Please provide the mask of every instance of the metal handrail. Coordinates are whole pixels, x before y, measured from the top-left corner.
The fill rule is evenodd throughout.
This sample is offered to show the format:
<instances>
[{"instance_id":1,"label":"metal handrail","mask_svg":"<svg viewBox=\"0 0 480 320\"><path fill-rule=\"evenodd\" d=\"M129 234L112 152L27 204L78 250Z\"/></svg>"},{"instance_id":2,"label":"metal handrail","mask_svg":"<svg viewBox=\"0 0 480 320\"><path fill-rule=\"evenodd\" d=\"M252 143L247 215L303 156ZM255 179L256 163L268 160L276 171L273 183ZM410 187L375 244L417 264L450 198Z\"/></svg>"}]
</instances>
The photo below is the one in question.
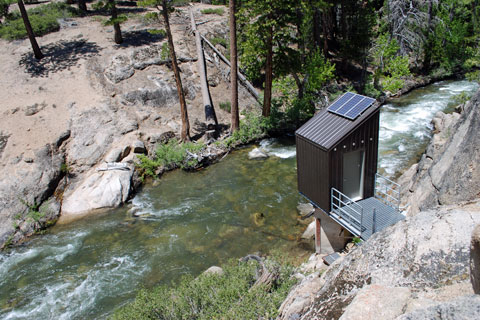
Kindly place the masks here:
<instances>
[{"instance_id":1,"label":"metal handrail","mask_svg":"<svg viewBox=\"0 0 480 320\"><path fill-rule=\"evenodd\" d=\"M375 175L375 197L381 200L389 206L394 208L399 212L400 202L400 185L397 183L377 173Z\"/></svg>"},{"instance_id":2,"label":"metal handrail","mask_svg":"<svg viewBox=\"0 0 480 320\"><path fill-rule=\"evenodd\" d=\"M358 230L361 236L362 232L363 218L363 208L358 204L335 188L331 188L331 209L337 213L339 217L343 219L349 223ZM348 207L348 210L344 209Z\"/></svg>"}]
</instances>

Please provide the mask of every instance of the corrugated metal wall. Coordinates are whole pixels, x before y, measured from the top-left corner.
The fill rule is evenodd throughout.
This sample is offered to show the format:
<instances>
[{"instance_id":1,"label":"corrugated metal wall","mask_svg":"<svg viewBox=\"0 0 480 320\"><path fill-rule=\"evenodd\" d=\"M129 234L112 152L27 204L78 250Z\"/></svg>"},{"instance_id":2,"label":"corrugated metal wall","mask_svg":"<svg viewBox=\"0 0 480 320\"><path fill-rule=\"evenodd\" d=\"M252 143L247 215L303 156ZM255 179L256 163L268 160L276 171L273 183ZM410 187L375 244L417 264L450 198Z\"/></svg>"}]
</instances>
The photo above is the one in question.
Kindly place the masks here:
<instances>
[{"instance_id":1,"label":"corrugated metal wall","mask_svg":"<svg viewBox=\"0 0 480 320\"><path fill-rule=\"evenodd\" d=\"M364 198L372 197L374 194L375 174L377 170L378 150L379 111L374 114L374 115L347 137L340 142L330 153L331 169L332 175L331 186L341 191L343 190L343 154L353 151L360 150L364 150L365 152L364 194Z\"/></svg>"},{"instance_id":2,"label":"corrugated metal wall","mask_svg":"<svg viewBox=\"0 0 480 320\"><path fill-rule=\"evenodd\" d=\"M317 206L325 210L329 208L330 189L329 186L329 172L328 153L310 142L302 138L297 136L296 140L297 158L297 169L298 187L299 191Z\"/></svg>"},{"instance_id":3,"label":"corrugated metal wall","mask_svg":"<svg viewBox=\"0 0 480 320\"><path fill-rule=\"evenodd\" d=\"M300 192L316 205L327 212L330 212L330 191L333 186L342 192L343 187L343 154L353 151L360 150L365 150L364 198L372 197L374 194L375 174L377 170L378 148L379 111L377 111L365 122L333 148L330 152L323 151L320 147L297 135L296 139L298 188Z\"/></svg>"}]
</instances>

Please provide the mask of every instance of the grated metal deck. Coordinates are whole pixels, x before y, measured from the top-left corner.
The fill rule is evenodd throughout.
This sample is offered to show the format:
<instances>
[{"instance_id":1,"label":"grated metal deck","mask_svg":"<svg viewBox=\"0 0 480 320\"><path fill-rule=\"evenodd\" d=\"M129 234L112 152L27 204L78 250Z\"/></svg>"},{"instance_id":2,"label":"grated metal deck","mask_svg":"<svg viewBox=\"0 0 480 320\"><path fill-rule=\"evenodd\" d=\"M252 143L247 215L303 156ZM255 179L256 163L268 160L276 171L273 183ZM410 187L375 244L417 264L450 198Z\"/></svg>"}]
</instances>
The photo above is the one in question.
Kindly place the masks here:
<instances>
[{"instance_id":1,"label":"grated metal deck","mask_svg":"<svg viewBox=\"0 0 480 320\"><path fill-rule=\"evenodd\" d=\"M360 205L363 210L363 216L361 220L361 231L359 226L346 219L344 214L338 210L332 210L330 216L338 223L354 235L366 240L374 233L373 211L376 210L376 215L375 232L381 231L389 226L394 224L402 220L406 217L393 208L385 204L376 198L372 197L354 203ZM342 210L347 213L351 210L352 216L355 212L348 205L341 208Z\"/></svg>"}]
</instances>

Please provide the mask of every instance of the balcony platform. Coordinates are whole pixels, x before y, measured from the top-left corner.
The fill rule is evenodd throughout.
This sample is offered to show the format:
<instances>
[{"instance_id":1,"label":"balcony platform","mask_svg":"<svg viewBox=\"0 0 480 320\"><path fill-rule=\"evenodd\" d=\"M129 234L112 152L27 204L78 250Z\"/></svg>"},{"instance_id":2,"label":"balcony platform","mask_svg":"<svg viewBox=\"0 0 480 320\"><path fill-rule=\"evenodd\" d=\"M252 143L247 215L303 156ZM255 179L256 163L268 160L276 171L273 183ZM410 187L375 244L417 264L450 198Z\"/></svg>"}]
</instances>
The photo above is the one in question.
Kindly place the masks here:
<instances>
[{"instance_id":1,"label":"balcony platform","mask_svg":"<svg viewBox=\"0 0 480 320\"><path fill-rule=\"evenodd\" d=\"M364 240L370 238L373 233L380 231L406 218L405 216L392 207L386 204L375 197L371 197L360 201L347 203L342 203L342 206L332 206L333 210L330 212L329 216L355 236L359 237ZM375 222L374 219L374 210L375 212Z\"/></svg>"}]
</instances>

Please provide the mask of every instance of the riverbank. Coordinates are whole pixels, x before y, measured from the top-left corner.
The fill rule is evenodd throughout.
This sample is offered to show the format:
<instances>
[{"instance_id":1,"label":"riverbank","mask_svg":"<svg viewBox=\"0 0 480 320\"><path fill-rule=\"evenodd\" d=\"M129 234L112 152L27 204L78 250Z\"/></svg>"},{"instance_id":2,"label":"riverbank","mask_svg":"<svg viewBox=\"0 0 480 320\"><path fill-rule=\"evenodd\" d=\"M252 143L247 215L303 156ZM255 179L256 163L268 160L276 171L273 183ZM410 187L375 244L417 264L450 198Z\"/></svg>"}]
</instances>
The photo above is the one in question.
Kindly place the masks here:
<instances>
[{"instance_id":1,"label":"riverbank","mask_svg":"<svg viewBox=\"0 0 480 320\"><path fill-rule=\"evenodd\" d=\"M61 216L81 216L119 206L132 196L138 186L135 180L135 167L138 154L155 154L156 146L178 136L181 128L179 107L173 76L165 60L158 59L166 40L164 36L151 34L147 31L157 27L155 23L142 21L142 16L149 8L121 8L134 15L122 25L125 42L121 45L114 45L110 26L104 26L97 15L70 19L64 23L59 31L37 38L44 50L47 58L37 61L28 59L30 50L28 39L9 42L1 40L0 55L3 62L1 72L10 76L1 79L0 99L9 102L1 105L0 137L0 245L15 244L51 225ZM188 104L192 137L199 142L205 134L204 108L201 100L194 37L186 35L184 26L189 24L188 8L179 8L172 20L172 29ZM228 69L214 58L216 54L207 50L212 57L207 63L212 98L216 106L228 100L224 93L228 91ZM227 16L210 15L208 24L199 25L199 30L209 38L226 36ZM239 86L240 110L257 110L257 103L244 87ZM218 107L216 111L221 137L227 134L231 114ZM203 16L202 10L213 6L194 4L195 15ZM229 151L224 148L211 158ZM81 192L88 197L79 197Z\"/></svg>"}]
</instances>

